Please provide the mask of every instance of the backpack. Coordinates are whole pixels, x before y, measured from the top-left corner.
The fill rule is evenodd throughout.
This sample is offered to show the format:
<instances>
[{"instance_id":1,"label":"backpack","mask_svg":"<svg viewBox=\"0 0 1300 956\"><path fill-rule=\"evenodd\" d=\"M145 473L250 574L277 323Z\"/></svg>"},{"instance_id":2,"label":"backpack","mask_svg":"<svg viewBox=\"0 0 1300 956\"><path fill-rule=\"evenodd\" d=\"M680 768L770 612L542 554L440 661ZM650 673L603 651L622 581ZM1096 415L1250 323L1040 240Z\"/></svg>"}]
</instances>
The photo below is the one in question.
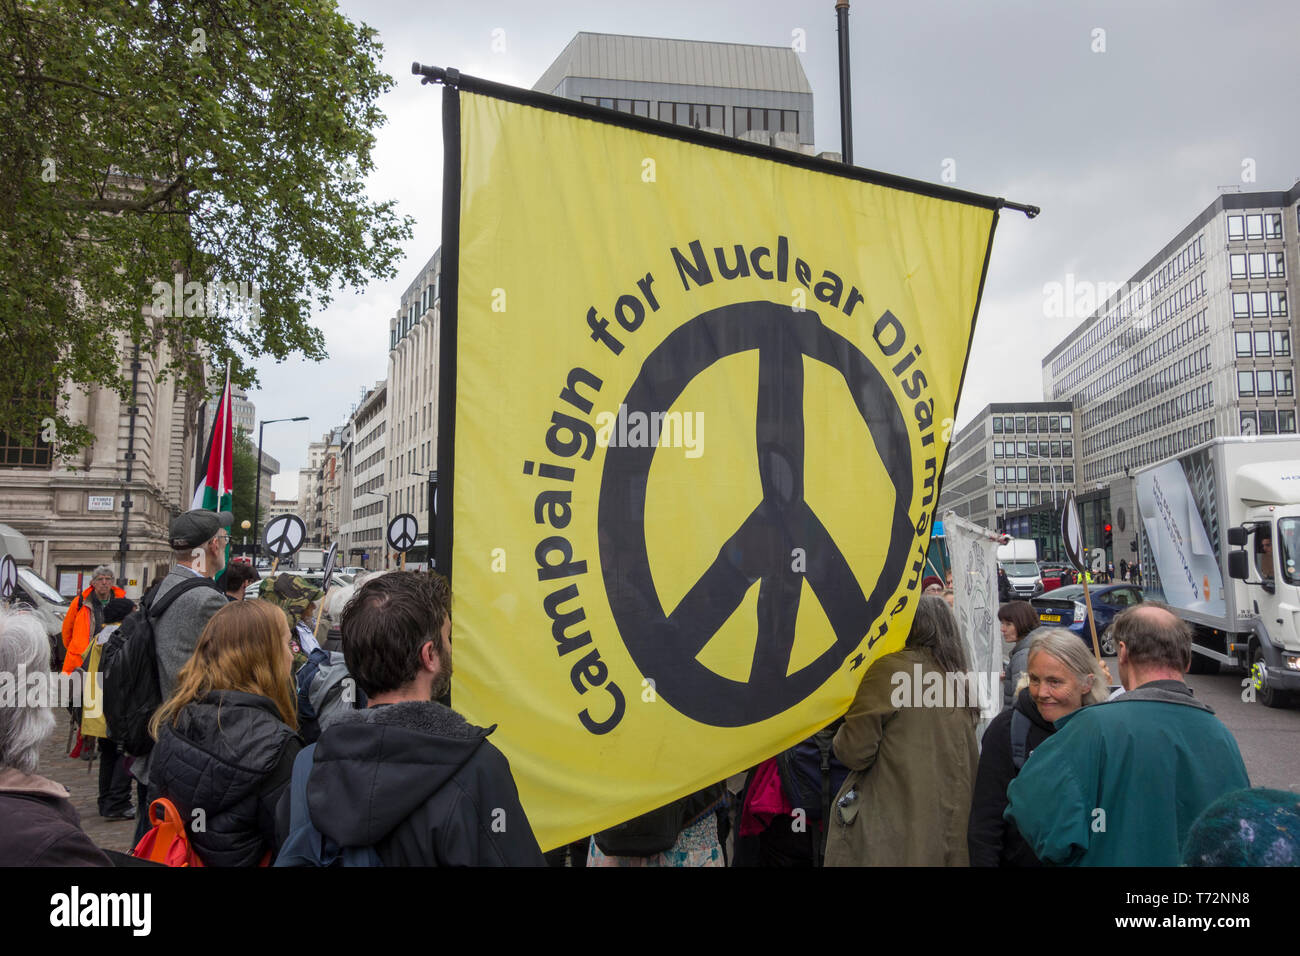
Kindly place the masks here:
<instances>
[{"instance_id":1,"label":"backpack","mask_svg":"<svg viewBox=\"0 0 1300 956\"><path fill-rule=\"evenodd\" d=\"M1017 772L1022 768L1032 751L1028 746L1028 738L1031 727L1031 723L1028 717L1018 709L1014 709L1012 715L1010 729L1012 759Z\"/></svg>"},{"instance_id":2,"label":"backpack","mask_svg":"<svg viewBox=\"0 0 1300 956\"><path fill-rule=\"evenodd\" d=\"M316 725L316 737L345 710L365 708L367 701L366 696L351 678L342 653L326 651L318 647L309 654L307 661L299 670L295 678L298 695L299 716L304 729L311 725Z\"/></svg>"},{"instance_id":3,"label":"backpack","mask_svg":"<svg viewBox=\"0 0 1300 956\"><path fill-rule=\"evenodd\" d=\"M832 800L842 787L850 771L833 756L832 743L841 719L778 755L776 759L782 790L792 807L802 809L808 820L820 822L829 817ZM823 827L810 827L808 832L814 834L821 833L814 862L820 867L825 851L825 840L829 828Z\"/></svg>"},{"instance_id":4,"label":"backpack","mask_svg":"<svg viewBox=\"0 0 1300 956\"><path fill-rule=\"evenodd\" d=\"M180 812L171 801L165 798L157 798L149 805L149 822L154 825L145 834L131 852L131 856L172 867L203 867L204 865L193 848Z\"/></svg>"},{"instance_id":5,"label":"backpack","mask_svg":"<svg viewBox=\"0 0 1300 956\"><path fill-rule=\"evenodd\" d=\"M185 593L200 587L215 587L210 579L196 577L178 584L161 597L146 597L140 608L128 615L103 647L100 663L103 686L103 707L110 737L121 745L127 754L138 757L148 754L155 743L147 727L154 713L163 704L157 662L155 632L156 623L175 600Z\"/></svg>"},{"instance_id":6,"label":"backpack","mask_svg":"<svg viewBox=\"0 0 1300 956\"><path fill-rule=\"evenodd\" d=\"M299 752L294 762L290 786L290 820L288 834L274 863L275 867L383 867L382 861L373 847L340 847L331 839L316 829L310 818L307 797L307 782L313 762L316 744L311 744Z\"/></svg>"}]
</instances>

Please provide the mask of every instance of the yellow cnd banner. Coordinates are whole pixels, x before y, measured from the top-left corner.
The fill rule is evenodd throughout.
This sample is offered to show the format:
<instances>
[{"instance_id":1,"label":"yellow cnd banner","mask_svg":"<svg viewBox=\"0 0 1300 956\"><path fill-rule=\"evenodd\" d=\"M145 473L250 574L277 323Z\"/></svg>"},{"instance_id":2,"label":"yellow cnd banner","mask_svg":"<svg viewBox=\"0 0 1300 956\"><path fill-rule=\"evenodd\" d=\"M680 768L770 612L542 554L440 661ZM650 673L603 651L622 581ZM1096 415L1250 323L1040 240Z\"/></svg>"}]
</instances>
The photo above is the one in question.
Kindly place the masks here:
<instances>
[{"instance_id":1,"label":"yellow cnd banner","mask_svg":"<svg viewBox=\"0 0 1300 956\"><path fill-rule=\"evenodd\" d=\"M537 838L545 850L639 815L759 763L842 715L872 660L903 645L918 597L937 493L1000 200L900 180L628 117L521 93L511 100L461 87L448 160L454 167L443 268L451 264L452 373L444 376L442 469L452 468L450 565L454 572L454 704L473 723L498 726L490 739L506 754Z\"/></svg>"}]
</instances>

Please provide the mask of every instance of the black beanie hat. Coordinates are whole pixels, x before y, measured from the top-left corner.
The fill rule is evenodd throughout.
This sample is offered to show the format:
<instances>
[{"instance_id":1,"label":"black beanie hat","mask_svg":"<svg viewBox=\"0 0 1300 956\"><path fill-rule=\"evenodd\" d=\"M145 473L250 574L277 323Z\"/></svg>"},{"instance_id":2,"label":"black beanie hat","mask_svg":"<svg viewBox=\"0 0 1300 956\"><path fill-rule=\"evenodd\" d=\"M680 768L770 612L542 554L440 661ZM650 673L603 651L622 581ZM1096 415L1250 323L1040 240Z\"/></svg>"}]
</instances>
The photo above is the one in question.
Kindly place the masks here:
<instances>
[{"instance_id":1,"label":"black beanie hat","mask_svg":"<svg viewBox=\"0 0 1300 956\"><path fill-rule=\"evenodd\" d=\"M135 606L132 600L125 598L112 598L104 607L104 619L106 623L119 623L134 610Z\"/></svg>"}]
</instances>

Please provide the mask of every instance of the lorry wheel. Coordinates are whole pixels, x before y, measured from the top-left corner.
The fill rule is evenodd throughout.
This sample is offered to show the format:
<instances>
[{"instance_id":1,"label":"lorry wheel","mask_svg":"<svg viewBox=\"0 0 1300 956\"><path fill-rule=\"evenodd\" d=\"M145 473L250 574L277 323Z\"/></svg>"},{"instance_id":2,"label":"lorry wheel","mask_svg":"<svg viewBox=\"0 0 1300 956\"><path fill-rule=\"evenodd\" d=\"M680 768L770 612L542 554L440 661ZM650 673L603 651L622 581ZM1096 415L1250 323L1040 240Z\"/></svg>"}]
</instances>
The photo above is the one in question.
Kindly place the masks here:
<instances>
[{"instance_id":1,"label":"lorry wheel","mask_svg":"<svg viewBox=\"0 0 1300 956\"><path fill-rule=\"evenodd\" d=\"M1268 685L1265 673L1265 660L1261 647L1255 646L1252 659L1251 677L1258 701L1271 708L1282 708L1290 706L1291 702L1290 694L1276 689Z\"/></svg>"}]
</instances>

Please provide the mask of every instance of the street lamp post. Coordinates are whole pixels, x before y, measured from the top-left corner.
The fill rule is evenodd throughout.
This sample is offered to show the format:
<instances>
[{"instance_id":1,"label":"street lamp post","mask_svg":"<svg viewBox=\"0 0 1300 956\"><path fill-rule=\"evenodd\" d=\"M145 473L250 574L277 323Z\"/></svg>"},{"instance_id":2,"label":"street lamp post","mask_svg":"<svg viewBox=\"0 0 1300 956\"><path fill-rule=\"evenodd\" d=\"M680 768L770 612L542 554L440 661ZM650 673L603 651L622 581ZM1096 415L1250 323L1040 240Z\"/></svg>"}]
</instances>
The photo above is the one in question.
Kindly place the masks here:
<instances>
[{"instance_id":1,"label":"street lamp post","mask_svg":"<svg viewBox=\"0 0 1300 956\"><path fill-rule=\"evenodd\" d=\"M248 531L251 525L249 520L245 519L241 523L241 528L244 532L242 544L242 549L246 555L248 551L247 536Z\"/></svg>"},{"instance_id":2,"label":"street lamp post","mask_svg":"<svg viewBox=\"0 0 1300 956\"><path fill-rule=\"evenodd\" d=\"M300 417L265 420L259 423L259 434L257 468L255 476L255 504L253 520L253 565L256 567L260 542L259 527L258 529L260 505L260 486L263 440L263 431L266 424L287 421L308 421L308 416L298 416Z\"/></svg>"}]
</instances>

